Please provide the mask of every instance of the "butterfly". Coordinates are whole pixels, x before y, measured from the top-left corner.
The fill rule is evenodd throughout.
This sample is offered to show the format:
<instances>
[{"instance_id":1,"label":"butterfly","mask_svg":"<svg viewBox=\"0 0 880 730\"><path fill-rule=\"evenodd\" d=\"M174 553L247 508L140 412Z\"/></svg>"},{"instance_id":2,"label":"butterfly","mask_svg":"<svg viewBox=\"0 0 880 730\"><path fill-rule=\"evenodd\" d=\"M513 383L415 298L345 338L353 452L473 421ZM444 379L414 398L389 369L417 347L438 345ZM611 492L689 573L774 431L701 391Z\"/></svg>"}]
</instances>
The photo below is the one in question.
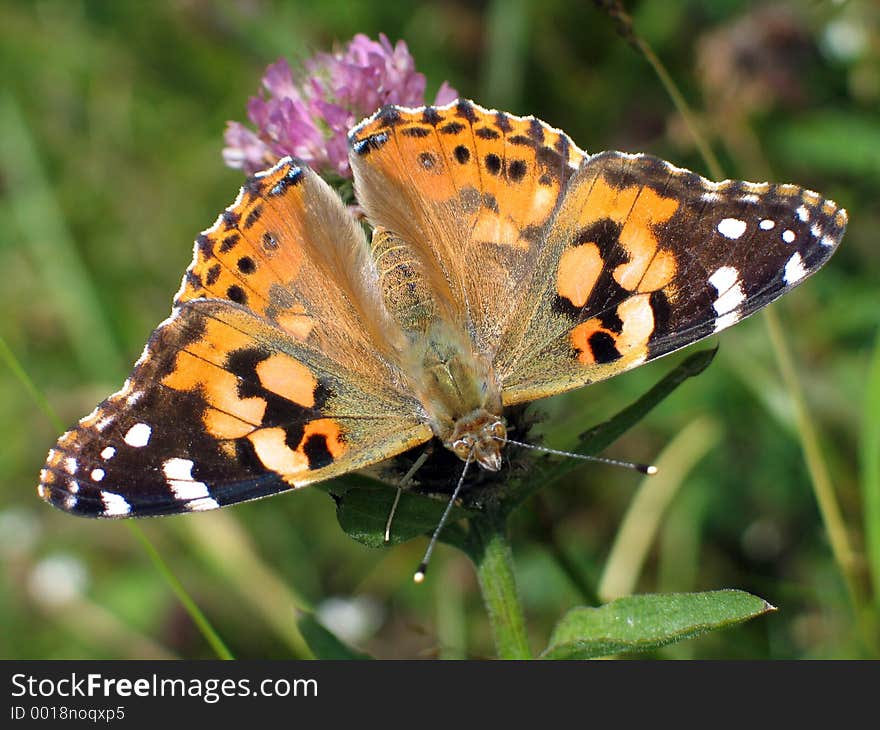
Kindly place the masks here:
<instances>
[{"instance_id":1,"label":"butterfly","mask_svg":"<svg viewBox=\"0 0 880 730\"><path fill-rule=\"evenodd\" d=\"M815 273L832 256L844 233L848 216L835 203L796 185L710 180L649 155L609 151L589 155L562 132L536 119L485 109L465 99L444 106L384 107L349 131L349 145L356 197L371 226L371 238L333 190L312 170L289 157L246 181L237 198L198 239L169 317L156 328L123 387L57 440L40 475L39 495L57 508L82 516L116 518L208 510L304 486L381 462L434 439L466 462L494 472L502 466L507 432L505 409L609 378L719 332L762 308Z\"/></svg>"}]
</instances>

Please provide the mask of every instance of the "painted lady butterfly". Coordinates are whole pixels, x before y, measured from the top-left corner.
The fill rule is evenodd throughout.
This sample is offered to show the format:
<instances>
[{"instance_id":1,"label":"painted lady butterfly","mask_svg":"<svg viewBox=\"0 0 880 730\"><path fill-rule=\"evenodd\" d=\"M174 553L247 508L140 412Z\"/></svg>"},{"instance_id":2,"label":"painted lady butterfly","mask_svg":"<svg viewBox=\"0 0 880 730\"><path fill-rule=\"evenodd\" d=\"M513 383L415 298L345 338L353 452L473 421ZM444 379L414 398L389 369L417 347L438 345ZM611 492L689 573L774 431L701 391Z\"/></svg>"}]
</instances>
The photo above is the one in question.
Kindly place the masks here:
<instances>
[{"instance_id":1,"label":"painted lady butterfly","mask_svg":"<svg viewBox=\"0 0 880 730\"><path fill-rule=\"evenodd\" d=\"M570 390L615 375L720 331L768 304L823 266L841 240L848 217L836 204L798 186L730 181L715 183L649 155L603 152L589 157L562 132L530 117L518 117L460 100L444 107L384 107L350 131L350 154L358 200L373 227L372 244L332 189L311 170L288 158L248 180L234 203L199 238L169 318L156 329L123 387L59 439L42 471L38 494L55 506L78 515L113 518L207 510L307 485L379 462L435 438L468 463L498 471L506 436L505 408Z\"/></svg>"}]
</instances>

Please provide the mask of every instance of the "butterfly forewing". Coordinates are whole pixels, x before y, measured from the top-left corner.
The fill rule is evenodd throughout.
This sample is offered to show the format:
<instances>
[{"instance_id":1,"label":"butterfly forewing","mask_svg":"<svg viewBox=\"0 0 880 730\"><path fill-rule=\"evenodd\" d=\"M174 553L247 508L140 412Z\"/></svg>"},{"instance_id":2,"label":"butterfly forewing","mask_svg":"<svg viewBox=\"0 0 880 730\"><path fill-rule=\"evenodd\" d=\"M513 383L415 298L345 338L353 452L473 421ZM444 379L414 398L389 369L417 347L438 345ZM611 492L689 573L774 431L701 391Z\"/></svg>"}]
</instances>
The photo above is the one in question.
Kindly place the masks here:
<instances>
[{"instance_id":1,"label":"butterfly forewing","mask_svg":"<svg viewBox=\"0 0 880 730\"><path fill-rule=\"evenodd\" d=\"M839 244L846 225L846 214L836 204L798 186L726 181L715 183L651 156L608 152L588 158L570 183L550 229L531 287L496 360L507 404L530 400L608 377L685 346L732 325L793 288L825 263Z\"/></svg>"}]
</instances>

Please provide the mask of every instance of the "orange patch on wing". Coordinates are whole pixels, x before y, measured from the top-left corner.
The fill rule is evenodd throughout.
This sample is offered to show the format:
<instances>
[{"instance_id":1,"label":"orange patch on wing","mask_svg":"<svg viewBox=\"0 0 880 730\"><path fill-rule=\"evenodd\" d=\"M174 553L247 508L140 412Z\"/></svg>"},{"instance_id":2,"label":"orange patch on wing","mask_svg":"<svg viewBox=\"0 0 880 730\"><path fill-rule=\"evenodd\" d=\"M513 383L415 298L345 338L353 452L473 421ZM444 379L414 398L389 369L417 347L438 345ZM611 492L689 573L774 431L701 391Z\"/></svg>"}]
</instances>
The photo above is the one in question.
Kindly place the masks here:
<instances>
[{"instance_id":1,"label":"orange patch on wing","mask_svg":"<svg viewBox=\"0 0 880 730\"><path fill-rule=\"evenodd\" d=\"M587 243L582 245L571 247L565 250L561 258L557 271L557 293L568 300L576 307L584 307L603 269L603 261L597 246L593 243Z\"/></svg>"},{"instance_id":2,"label":"orange patch on wing","mask_svg":"<svg viewBox=\"0 0 880 730\"><path fill-rule=\"evenodd\" d=\"M664 258L650 276L651 283L658 281L665 282L658 287L650 287L644 281L648 274L648 270L660 253L658 249L659 243L653 229L657 225L667 222L679 207L678 201L661 196L649 188L643 187L627 216L619 237L620 244L626 249L630 256L630 261L618 267L614 273L614 277L622 287L632 291L650 291L654 288L660 288L671 279L675 272L675 262L671 254L663 252Z\"/></svg>"},{"instance_id":3,"label":"orange patch on wing","mask_svg":"<svg viewBox=\"0 0 880 730\"><path fill-rule=\"evenodd\" d=\"M677 265L675 256L669 251L659 249L645 271L637 285L636 291L642 293L655 291L665 288L672 280L677 270Z\"/></svg>"},{"instance_id":4,"label":"orange patch on wing","mask_svg":"<svg viewBox=\"0 0 880 730\"><path fill-rule=\"evenodd\" d=\"M282 328L296 339L300 341L305 341L309 336L314 327L314 319L306 314L300 313L295 309L289 312L282 312L277 315L275 319Z\"/></svg>"},{"instance_id":5,"label":"orange patch on wing","mask_svg":"<svg viewBox=\"0 0 880 730\"><path fill-rule=\"evenodd\" d=\"M573 348L578 351L577 359L583 365L588 366L596 363L589 340L596 332L605 332L614 338L615 334L604 329L599 319L593 318L573 328L570 333L570 340Z\"/></svg>"},{"instance_id":6,"label":"orange patch on wing","mask_svg":"<svg viewBox=\"0 0 880 730\"><path fill-rule=\"evenodd\" d=\"M251 189L242 193L236 205L224 212L214 225L199 237L195 250L195 255L175 304L202 297L226 299L243 304L263 315L271 303L270 288L278 282L281 271L289 280L297 280L304 260L302 240L308 238L310 226L303 190L310 183L303 178L298 184L284 182L294 165L282 165L277 170L258 179ZM271 194L279 185L284 192Z\"/></svg>"},{"instance_id":7,"label":"orange patch on wing","mask_svg":"<svg viewBox=\"0 0 880 730\"><path fill-rule=\"evenodd\" d=\"M252 346L254 342L250 336L224 323L211 319L207 319L202 337L177 353L173 369L161 381L165 386L178 391L201 391L209 404L214 408L249 424L251 428L261 422L265 412L266 401L258 397L240 398L238 394L238 378L223 367L230 352ZM240 427L218 415L211 415L209 410L205 415L206 428L216 427L219 431L211 433L219 438L234 438Z\"/></svg>"},{"instance_id":8,"label":"orange patch on wing","mask_svg":"<svg viewBox=\"0 0 880 730\"><path fill-rule=\"evenodd\" d=\"M520 229L507 217L489 210L485 209L480 212L471 234L472 240L490 242L503 245L528 248L528 242L520 242Z\"/></svg>"},{"instance_id":9,"label":"orange patch on wing","mask_svg":"<svg viewBox=\"0 0 880 730\"><path fill-rule=\"evenodd\" d=\"M292 357L282 353L277 353L258 363L255 369L262 385L268 390L304 407L314 407L314 391L318 381L307 367Z\"/></svg>"},{"instance_id":10,"label":"orange patch on wing","mask_svg":"<svg viewBox=\"0 0 880 730\"><path fill-rule=\"evenodd\" d=\"M325 437L327 449L334 459L342 455L348 448L343 438L342 431L338 423L328 418L314 420L305 425L302 445L306 444L311 437L317 435Z\"/></svg>"},{"instance_id":11,"label":"orange patch on wing","mask_svg":"<svg viewBox=\"0 0 880 730\"><path fill-rule=\"evenodd\" d=\"M617 308L617 313L623 326L620 333L606 329L599 318L593 318L584 322L572 329L569 336L572 347L578 352L577 359L582 365L589 366L597 363L590 340L593 335L600 332L610 337L621 359L629 366L646 358L648 341L654 329L654 317L649 294L640 294L624 300Z\"/></svg>"},{"instance_id":12,"label":"orange patch on wing","mask_svg":"<svg viewBox=\"0 0 880 730\"><path fill-rule=\"evenodd\" d=\"M224 440L244 437L254 430L255 425L230 414L213 408L207 408L203 416L203 420L206 430L215 438Z\"/></svg>"},{"instance_id":13,"label":"orange patch on wing","mask_svg":"<svg viewBox=\"0 0 880 730\"><path fill-rule=\"evenodd\" d=\"M296 474L308 470L308 459L306 455L298 450L291 449L286 443L286 434L283 428L276 427L257 430L248 436L259 459L266 468L279 474L286 475Z\"/></svg>"}]
</instances>

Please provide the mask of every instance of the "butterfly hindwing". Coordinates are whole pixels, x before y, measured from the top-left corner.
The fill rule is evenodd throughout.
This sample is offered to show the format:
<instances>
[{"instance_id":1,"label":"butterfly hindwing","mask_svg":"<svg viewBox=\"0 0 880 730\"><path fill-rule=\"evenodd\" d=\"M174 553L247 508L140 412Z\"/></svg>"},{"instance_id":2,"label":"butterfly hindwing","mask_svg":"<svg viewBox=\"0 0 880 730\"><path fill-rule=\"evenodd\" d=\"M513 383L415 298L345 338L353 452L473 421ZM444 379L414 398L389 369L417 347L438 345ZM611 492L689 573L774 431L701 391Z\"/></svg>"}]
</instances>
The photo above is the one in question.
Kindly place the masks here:
<instances>
[{"instance_id":1,"label":"butterfly hindwing","mask_svg":"<svg viewBox=\"0 0 880 730\"><path fill-rule=\"evenodd\" d=\"M730 181L715 183L651 156L604 152L587 159L570 182L552 224L529 291L496 360L506 405L530 400L600 380L669 353L738 322L796 286L825 263L841 240L846 224L846 212L813 192L796 186Z\"/></svg>"}]
</instances>

